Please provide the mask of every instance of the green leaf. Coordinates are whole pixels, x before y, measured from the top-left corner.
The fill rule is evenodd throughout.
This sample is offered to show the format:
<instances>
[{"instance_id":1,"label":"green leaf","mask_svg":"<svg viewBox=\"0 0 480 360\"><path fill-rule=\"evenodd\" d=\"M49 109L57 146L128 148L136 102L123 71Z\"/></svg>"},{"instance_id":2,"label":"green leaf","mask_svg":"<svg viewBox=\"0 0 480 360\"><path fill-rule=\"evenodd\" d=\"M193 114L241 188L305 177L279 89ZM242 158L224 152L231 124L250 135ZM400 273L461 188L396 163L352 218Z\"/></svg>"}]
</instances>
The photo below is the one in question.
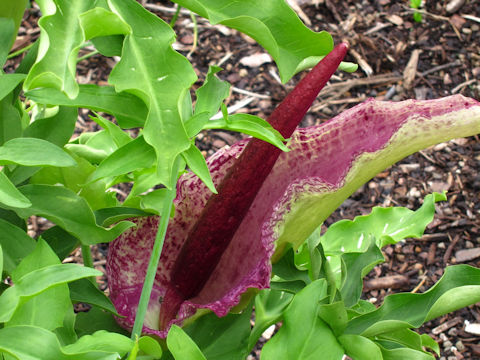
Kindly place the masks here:
<instances>
[{"instance_id":1,"label":"green leaf","mask_svg":"<svg viewBox=\"0 0 480 360\"><path fill-rule=\"evenodd\" d=\"M328 228L327 232L320 238L325 252L328 255L340 254L348 252L356 252L363 251L370 245L366 240L370 233L374 236L380 248L388 244L394 244L401 240L411 237L416 238L421 237L426 227L433 219L435 211L435 202L447 200L445 194L433 193L425 197L423 205L418 210L414 211L401 207L391 207L387 208L377 207L373 208L371 214L357 217L353 220L342 220L337 222Z\"/></svg>"},{"instance_id":2,"label":"green leaf","mask_svg":"<svg viewBox=\"0 0 480 360\"><path fill-rule=\"evenodd\" d=\"M67 0L39 0L38 3L43 15L38 22L41 31L39 55L35 63L31 69L25 81L24 86L25 90L29 90L42 87L50 88L54 88L63 92L72 99L78 95L79 89L75 79L76 73L77 54L79 49L85 41L84 33L79 22L79 15L93 7L95 2L94 0L86 0L73 3Z\"/></svg>"},{"instance_id":3,"label":"green leaf","mask_svg":"<svg viewBox=\"0 0 480 360\"><path fill-rule=\"evenodd\" d=\"M17 99L12 92L7 95L0 102L0 145L2 145L7 141L14 138L22 136L22 118L21 113L18 108L14 105Z\"/></svg>"},{"instance_id":4,"label":"green leaf","mask_svg":"<svg viewBox=\"0 0 480 360\"><path fill-rule=\"evenodd\" d=\"M201 87L196 90L196 100L194 116L185 121L185 126L190 137L195 137L198 133L209 120L217 112L224 99L226 99L229 95L230 84L225 81L220 80L215 74L222 70L220 67L214 66L210 66L205 81Z\"/></svg>"},{"instance_id":5,"label":"green leaf","mask_svg":"<svg viewBox=\"0 0 480 360\"><path fill-rule=\"evenodd\" d=\"M11 210L7 210L0 208L0 219L2 219L12 224L26 232L27 230L27 226L26 221L18 216L15 212Z\"/></svg>"},{"instance_id":6,"label":"green leaf","mask_svg":"<svg viewBox=\"0 0 480 360\"><path fill-rule=\"evenodd\" d=\"M250 335L249 340L248 349L251 351L265 330L272 325L278 322L282 317L285 309L293 298L292 294L281 291L277 291L272 289L264 289L255 297L255 323Z\"/></svg>"},{"instance_id":7,"label":"green leaf","mask_svg":"<svg viewBox=\"0 0 480 360\"><path fill-rule=\"evenodd\" d=\"M22 74L2 74L4 75L0 75L0 100L1 100L5 97L11 92L22 82L26 75ZM0 26L1 26L2 20L0 17ZM0 64L1 62L1 53L0 55ZM1 32L1 28L0 29L0 34ZM1 39L0 42L1 44Z\"/></svg>"},{"instance_id":8,"label":"green leaf","mask_svg":"<svg viewBox=\"0 0 480 360\"><path fill-rule=\"evenodd\" d=\"M3 274L3 251L0 243L0 274ZM2 278L4 277L0 275Z\"/></svg>"},{"instance_id":9,"label":"green leaf","mask_svg":"<svg viewBox=\"0 0 480 360\"><path fill-rule=\"evenodd\" d=\"M145 195L141 196L140 205L143 209L150 211L158 215L160 215L162 211L163 207L165 203L165 199L168 194L168 190L165 188L152 191Z\"/></svg>"},{"instance_id":10,"label":"green leaf","mask_svg":"<svg viewBox=\"0 0 480 360\"><path fill-rule=\"evenodd\" d=\"M34 215L42 216L50 220L61 227L80 240L83 245L91 245L104 242L109 242L117 237L128 228L133 226L133 223L126 221L121 222L109 229L102 228L96 224L94 215L91 209L85 200L77 195L72 191L63 187L47 185L27 185L18 189L31 201L32 206L26 209L16 208L14 209L20 216L25 218Z\"/></svg>"},{"instance_id":11,"label":"green leaf","mask_svg":"<svg viewBox=\"0 0 480 360\"><path fill-rule=\"evenodd\" d=\"M183 152L182 155L184 159L191 171L197 175L205 184L212 193L217 194L212 178L205 159L199 149L193 144L189 148L189 149Z\"/></svg>"},{"instance_id":12,"label":"green leaf","mask_svg":"<svg viewBox=\"0 0 480 360\"><path fill-rule=\"evenodd\" d=\"M56 254L60 260L64 259L78 247L80 243L78 239L60 227L58 226L54 226L41 233L41 238L45 240Z\"/></svg>"},{"instance_id":13,"label":"green leaf","mask_svg":"<svg viewBox=\"0 0 480 360\"><path fill-rule=\"evenodd\" d=\"M73 134L78 114L77 108L59 107L58 113L52 117L37 119L26 128L23 133L23 137L43 139L60 147L63 147L69 140Z\"/></svg>"},{"instance_id":14,"label":"green leaf","mask_svg":"<svg viewBox=\"0 0 480 360\"><path fill-rule=\"evenodd\" d=\"M53 287L82 278L93 276L100 276L102 273L94 269L84 267L74 264L61 264L44 267L33 271L20 278L15 284L3 292L0 298L0 321L5 322L10 320L21 303Z\"/></svg>"},{"instance_id":15,"label":"green leaf","mask_svg":"<svg viewBox=\"0 0 480 360\"><path fill-rule=\"evenodd\" d=\"M395 331L383 333L378 335L375 339L380 341L387 341L398 344L403 347L407 347L419 351L423 351L422 344L422 340L421 336L417 333L409 329L400 329Z\"/></svg>"},{"instance_id":16,"label":"green leaf","mask_svg":"<svg viewBox=\"0 0 480 360\"><path fill-rule=\"evenodd\" d=\"M168 349L172 354L176 360L183 360L187 359L192 360L206 360L205 356L202 353L198 347L194 342L181 328L176 325L172 325L168 333L166 340Z\"/></svg>"},{"instance_id":17,"label":"green leaf","mask_svg":"<svg viewBox=\"0 0 480 360\"><path fill-rule=\"evenodd\" d=\"M115 354L116 352L122 356L129 352L134 345L134 342L129 338L123 335L117 333L113 333L103 330L95 332L91 335L83 335L76 343L62 347L64 352L70 354L77 354L88 351L98 351Z\"/></svg>"},{"instance_id":18,"label":"green leaf","mask_svg":"<svg viewBox=\"0 0 480 360\"><path fill-rule=\"evenodd\" d=\"M109 226L121 220L137 217L143 216L147 216L151 215L151 214L141 210L135 208L123 207L114 207L110 208L105 208L95 211L95 215L97 224L104 227Z\"/></svg>"},{"instance_id":19,"label":"green leaf","mask_svg":"<svg viewBox=\"0 0 480 360\"><path fill-rule=\"evenodd\" d=\"M406 360L404 359L413 360L434 360L435 358L433 355L423 352L407 348L388 349L381 347L382 355L384 360Z\"/></svg>"},{"instance_id":20,"label":"green leaf","mask_svg":"<svg viewBox=\"0 0 480 360\"><path fill-rule=\"evenodd\" d=\"M17 326L5 328L0 330L0 350L13 355L22 360L43 360L47 359L64 360L116 360L130 350L133 345L133 341L122 335L103 332L99 332L85 339L81 338L77 343L63 347L61 347L57 338L54 333L44 329L32 326ZM127 351L127 345L131 347Z\"/></svg>"},{"instance_id":21,"label":"green leaf","mask_svg":"<svg viewBox=\"0 0 480 360\"><path fill-rule=\"evenodd\" d=\"M22 299L18 305L15 311L5 326L30 325L41 327L49 330L53 330L63 325L63 318L69 310L73 315L73 308L70 299L68 288L66 284L62 284L50 288L26 299ZM37 243L35 250L22 260L22 261L12 273L12 279L15 288L18 283L22 283L22 278L34 272L47 267L60 265L60 261L56 255L49 247L46 242L41 239ZM44 310L49 308L49 312Z\"/></svg>"},{"instance_id":22,"label":"green leaf","mask_svg":"<svg viewBox=\"0 0 480 360\"><path fill-rule=\"evenodd\" d=\"M311 283L311 279L308 275L308 271L299 269L295 264L293 249L289 249L285 255L277 262L273 266L273 272L276 276L272 280L270 285L272 289L285 291L293 293L297 293L307 285Z\"/></svg>"},{"instance_id":23,"label":"green leaf","mask_svg":"<svg viewBox=\"0 0 480 360\"><path fill-rule=\"evenodd\" d=\"M45 140L33 138L17 138L7 141L4 145L0 147L0 164L17 164L27 166L48 166L67 167L76 165L75 160L59 147Z\"/></svg>"},{"instance_id":24,"label":"green leaf","mask_svg":"<svg viewBox=\"0 0 480 360\"><path fill-rule=\"evenodd\" d=\"M89 39L113 35L128 34L130 31L130 26L122 20L119 16L108 10L102 7L96 7L80 15L79 19L82 27L85 32L85 37Z\"/></svg>"},{"instance_id":25,"label":"green leaf","mask_svg":"<svg viewBox=\"0 0 480 360\"><path fill-rule=\"evenodd\" d=\"M12 44L12 39L14 42L15 36L15 25L14 20L5 16L1 10L5 10L5 5L1 4L3 9L0 9L0 68L3 68L7 58L10 49ZM12 6L11 2L6 7ZM2 98L0 95L0 99Z\"/></svg>"},{"instance_id":26,"label":"green leaf","mask_svg":"<svg viewBox=\"0 0 480 360\"><path fill-rule=\"evenodd\" d=\"M26 208L32 205L28 198L25 197L15 186L8 178L3 171L0 171L0 203L10 207L21 208Z\"/></svg>"},{"instance_id":27,"label":"green leaf","mask_svg":"<svg viewBox=\"0 0 480 360\"><path fill-rule=\"evenodd\" d=\"M247 134L267 142L279 148L284 151L289 151L287 146L283 143L286 141L280 133L276 130L266 121L256 116L248 114L235 114L228 117L228 121L225 121L225 119L213 120L208 121L204 127L204 129L221 129L240 132Z\"/></svg>"},{"instance_id":28,"label":"green leaf","mask_svg":"<svg viewBox=\"0 0 480 360\"><path fill-rule=\"evenodd\" d=\"M87 108L92 110L105 112L113 115L117 120L121 128L133 128L143 126L147 115L147 108L143 102L137 97L132 94L125 92L116 92L113 86L100 86L92 84L87 84L79 86L79 92L76 98L72 99L60 91L55 89L49 88L36 89L28 91L25 95L36 102L42 104L51 104L75 107Z\"/></svg>"},{"instance_id":29,"label":"green leaf","mask_svg":"<svg viewBox=\"0 0 480 360\"><path fill-rule=\"evenodd\" d=\"M110 136L118 147L120 147L127 144L133 140L130 136L119 127L112 122L104 118L98 114L94 114L97 116L91 116L89 117L107 131Z\"/></svg>"},{"instance_id":30,"label":"green leaf","mask_svg":"<svg viewBox=\"0 0 480 360\"><path fill-rule=\"evenodd\" d=\"M358 360L383 360L382 352L378 345L369 339L365 337L358 335L342 335L338 337L338 340L344 348L347 355L353 359Z\"/></svg>"},{"instance_id":31,"label":"green leaf","mask_svg":"<svg viewBox=\"0 0 480 360\"><path fill-rule=\"evenodd\" d=\"M433 339L427 334L421 334L420 336L422 341L422 345L423 347L432 349L439 357L440 355L440 348L437 342Z\"/></svg>"},{"instance_id":32,"label":"green leaf","mask_svg":"<svg viewBox=\"0 0 480 360\"><path fill-rule=\"evenodd\" d=\"M62 326L55 329L54 331L59 341L62 346L76 342L78 338L74 328L76 319L76 315L74 312L72 306L72 311L68 311L64 317Z\"/></svg>"},{"instance_id":33,"label":"green leaf","mask_svg":"<svg viewBox=\"0 0 480 360\"><path fill-rule=\"evenodd\" d=\"M78 302L85 303L96 306L100 308L108 311L117 316L119 316L114 306L108 297L100 290L88 279L81 279L69 283L68 286L70 290L70 297L72 301Z\"/></svg>"},{"instance_id":34,"label":"green leaf","mask_svg":"<svg viewBox=\"0 0 480 360\"><path fill-rule=\"evenodd\" d=\"M268 51L279 67L281 80L285 83L292 77L299 63L306 57L315 55L319 56L326 55L333 47L333 42L331 36L325 32L316 33L307 28L300 20L295 13L284 1L272 0L264 0L260 2L253 0L245 0L240 2L233 0L175 0L178 4L193 11L203 17L207 18L213 24L222 24L240 31L248 35L254 39Z\"/></svg>"},{"instance_id":35,"label":"green leaf","mask_svg":"<svg viewBox=\"0 0 480 360\"><path fill-rule=\"evenodd\" d=\"M234 360L244 360L248 354L247 343L248 337L250 333L250 320L252 312L252 307L248 306L241 314L233 314L231 313L224 317L220 318L212 313L203 316L184 329L208 360L221 360L225 359Z\"/></svg>"},{"instance_id":36,"label":"green leaf","mask_svg":"<svg viewBox=\"0 0 480 360\"><path fill-rule=\"evenodd\" d=\"M311 56L309 57L304 59L297 67L295 71L295 74L300 72L304 70L312 68L321 61L324 57L325 56ZM339 66L338 69L340 71L344 71L350 73L357 71L358 67L358 64L353 63L349 62L344 62L342 61Z\"/></svg>"},{"instance_id":37,"label":"green leaf","mask_svg":"<svg viewBox=\"0 0 480 360\"><path fill-rule=\"evenodd\" d=\"M30 180L30 184L40 184L55 185L62 184L76 193L85 199L93 210L117 205L117 201L113 192L106 192L107 186L107 180L101 180L92 182L88 182L89 176L97 169L86 160L74 154L72 156L77 163L75 167L59 168L52 167L40 169Z\"/></svg>"},{"instance_id":38,"label":"green leaf","mask_svg":"<svg viewBox=\"0 0 480 360\"><path fill-rule=\"evenodd\" d=\"M157 175L157 171L155 165L154 167L141 169L137 170L133 172L133 186L127 198L124 203L124 206L138 206L138 202L137 205L132 205L138 200L138 195L142 194L151 189L157 185L161 183L161 178ZM150 193L148 193L144 198L150 196Z\"/></svg>"},{"instance_id":39,"label":"green leaf","mask_svg":"<svg viewBox=\"0 0 480 360\"><path fill-rule=\"evenodd\" d=\"M92 307L88 312L81 312L77 314L75 324L75 329L78 335L81 336L85 335L92 334L99 330L105 330L118 333L125 335L129 334L126 330L120 327L115 320L112 314L104 311L96 307Z\"/></svg>"},{"instance_id":40,"label":"green leaf","mask_svg":"<svg viewBox=\"0 0 480 360\"><path fill-rule=\"evenodd\" d=\"M344 301L337 301L337 302L326 304L322 304L319 306L318 313L319 317L329 326L337 337L342 334L347 325L348 317L345 306Z\"/></svg>"},{"instance_id":41,"label":"green leaf","mask_svg":"<svg viewBox=\"0 0 480 360\"><path fill-rule=\"evenodd\" d=\"M159 343L151 337L147 336L143 336L138 339L139 350L144 354L152 356L155 359L160 359L162 355L163 352L161 347Z\"/></svg>"},{"instance_id":42,"label":"green leaf","mask_svg":"<svg viewBox=\"0 0 480 360\"><path fill-rule=\"evenodd\" d=\"M313 282L296 295L284 313L284 322L278 333L269 341L264 346L261 353L261 359L276 359L280 360L285 359L291 360L296 359L300 359L304 360L313 359L337 360L342 358L344 352L333 333L326 323L318 317L318 307L320 302L328 297L327 288L327 283L324 279L320 279Z\"/></svg>"},{"instance_id":43,"label":"green leaf","mask_svg":"<svg viewBox=\"0 0 480 360\"><path fill-rule=\"evenodd\" d=\"M363 279L370 270L372 270L375 265L386 261L381 251L376 244L374 238L369 238L367 241L371 244L365 252L351 253L346 253L341 256L345 267L345 279L340 291L346 307L351 307L357 303L362 293L363 285Z\"/></svg>"},{"instance_id":44,"label":"green leaf","mask_svg":"<svg viewBox=\"0 0 480 360\"><path fill-rule=\"evenodd\" d=\"M118 149L102 161L96 170L91 176L90 181L94 181L102 178L125 174L138 169L147 168L151 167L155 160L155 155L154 148L147 143L141 135L134 140L123 146Z\"/></svg>"},{"instance_id":45,"label":"green leaf","mask_svg":"<svg viewBox=\"0 0 480 360\"><path fill-rule=\"evenodd\" d=\"M185 110L180 107L190 97L188 90L196 80L196 76L191 65L187 59L172 49L171 45L175 39L175 35L170 26L148 11L135 1L109 0L108 4L112 10L131 26L131 32L125 37L121 60L112 71L109 80L115 87L117 91L127 90L141 98L148 106L149 112L146 120L143 134L146 142L155 148L157 160L157 171L163 182L168 188L175 186L170 181L174 163L177 156L190 147L190 141L183 124L182 114Z\"/></svg>"},{"instance_id":46,"label":"green leaf","mask_svg":"<svg viewBox=\"0 0 480 360\"><path fill-rule=\"evenodd\" d=\"M376 310L352 319L345 330L346 334L358 334L370 337L390 331L406 328L417 328L427 321L455 310L480 301L480 270L466 265L459 265L446 268L444 275L433 287L423 294L402 293L390 295L386 297L383 305Z\"/></svg>"},{"instance_id":47,"label":"green leaf","mask_svg":"<svg viewBox=\"0 0 480 360\"><path fill-rule=\"evenodd\" d=\"M2 67L5 61L5 57L13 44L24 13L25 9L28 4L28 0L2 0L0 3L0 18L9 18L7 19L2 19L2 22L7 22L9 24L6 28L4 24L2 29L0 27L0 44L5 44L0 50L0 67ZM4 35L1 33L5 31Z\"/></svg>"}]
</instances>

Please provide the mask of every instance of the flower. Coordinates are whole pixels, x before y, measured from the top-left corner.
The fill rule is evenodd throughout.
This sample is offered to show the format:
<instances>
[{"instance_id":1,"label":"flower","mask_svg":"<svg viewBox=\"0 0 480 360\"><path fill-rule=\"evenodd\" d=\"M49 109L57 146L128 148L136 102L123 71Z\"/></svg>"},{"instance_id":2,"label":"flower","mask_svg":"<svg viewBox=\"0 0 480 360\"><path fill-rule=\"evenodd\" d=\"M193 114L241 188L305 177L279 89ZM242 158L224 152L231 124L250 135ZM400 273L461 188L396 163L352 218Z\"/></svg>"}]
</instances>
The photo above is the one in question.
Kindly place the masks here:
<instances>
[{"instance_id":1,"label":"flower","mask_svg":"<svg viewBox=\"0 0 480 360\"><path fill-rule=\"evenodd\" d=\"M271 260L276 261L289 246L297 247L351 194L363 184L385 168L408 155L431 145L455 138L473 135L480 132L480 104L475 100L456 95L436 100L392 102L382 102L371 99L344 112L328 122L320 125L296 130L287 144L291 151L281 154L211 276L198 295L182 303L176 319L169 323L181 325L200 309L208 309L224 317L249 288L263 289L268 287L271 274ZM107 260L107 273L111 299L121 317L117 321L127 329L133 326L136 310L157 228L158 217L152 216L135 219L137 227L127 231L111 243ZM189 233L211 193L193 173L186 173L177 182L177 196L174 201L175 215L170 221L145 321L143 332L165 337L167 332L159 329L159 316L166 289L170 284L171 271ZM223 178L249 140L243 140L218 152L207 160L215 186Z\"/></svg>"}]
</instances>

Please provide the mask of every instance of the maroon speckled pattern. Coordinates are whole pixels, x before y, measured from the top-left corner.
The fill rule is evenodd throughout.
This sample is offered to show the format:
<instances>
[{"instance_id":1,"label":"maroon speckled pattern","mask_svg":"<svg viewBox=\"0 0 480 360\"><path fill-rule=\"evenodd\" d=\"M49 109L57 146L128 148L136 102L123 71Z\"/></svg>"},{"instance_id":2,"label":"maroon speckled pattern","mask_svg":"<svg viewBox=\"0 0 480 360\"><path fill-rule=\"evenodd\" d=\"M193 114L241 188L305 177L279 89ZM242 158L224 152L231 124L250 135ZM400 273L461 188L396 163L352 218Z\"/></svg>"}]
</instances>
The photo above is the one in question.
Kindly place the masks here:
<instances>
[{"instance_id":1,"label":"maroon speckled pattern","mask_svg":"<svg viewBox=\"0 0 480 360\"><path fill-rule=\"evenodd\" d=\"M290 152L282 153L212 275L198 296L182 304L178 317L173 323L180 324L199 308L209 308L219 316L225 316L231 307L237 305L241 294L249 288L268 288L271 272L270 258L274 250L274 243L278 236L275 231L276 224L282 221L292 201L304 191L321 192L341 186L346 175L356 157L366 152L374 152L384 148L395 133L408 119L421 118L425 124L436 116L480 105L474 100L457 95L443 99L426 101L410 100L398 103L369 100L343 113L325 124L295 131L289 144ZM132 328L135 312L155 235L157 223L157 217L135 219L138 225L137 229L129 229L111 244L107 261L107 272L111 298L119 313L127 317L118 321L125 327ZM163 296L165 285L170 279L170 271L191 227L200 213L211 193L195 175L188 173L180 178L177 188L178 192L175 202L175 216L170 222L149 308L157 317L160 307L159 297ZM220 181L246 144L247 140L221 150L207 160L215 185ZM143 331L165 337L165 332L158 331L147 321Z\"/></svg>"}]
</instances>

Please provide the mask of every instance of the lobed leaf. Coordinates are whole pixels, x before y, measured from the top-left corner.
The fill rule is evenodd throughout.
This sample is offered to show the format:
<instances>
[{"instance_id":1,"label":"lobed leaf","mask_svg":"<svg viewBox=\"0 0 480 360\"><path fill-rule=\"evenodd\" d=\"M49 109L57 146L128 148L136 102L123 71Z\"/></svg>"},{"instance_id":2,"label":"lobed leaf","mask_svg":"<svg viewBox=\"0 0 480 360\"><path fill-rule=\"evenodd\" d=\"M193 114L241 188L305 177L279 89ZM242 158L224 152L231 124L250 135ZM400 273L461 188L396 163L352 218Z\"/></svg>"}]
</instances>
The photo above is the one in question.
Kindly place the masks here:
<instances>
[{"instance_id":1,"label":"lobed leaf","mask_svg":"<svg viewBox=\"0 0 480 360\"><path fill-rule=\"evenodd\" d=\"M264 0L260 2L253 0L246 0L240 2L233 0L174 0L181 6L189 9L207 19L213 24L222 24L240 31L250 36L268 51L277 64L282 82L287 82L294 74L297 67L301 61L310 56L317 55L325 55L333 49L333 42L330 34L324 32L316 33L307 28L288 5L284 1L272 0Z\"/></svg>"},{"instance_id":2,"label":"lobed leaf","mask_svg":"<svg viewBox=\"0 0 480 360\"><path fill-rule=\"evenodd\" d=\"M480 300L480 270L466 265L459 265L446 268L444 275L433 287L423 294L403 293L390 295L385 298L383 305L376 310L354 318L350 321L345 332L347 334L357 334L369 337L399 329L408 328L417 328L425 322L442 315L476 302Z\"/></svg>"},{"instance_id":3,"label":"lobed leaf","mask_svg":"<svg viewBox=\"0 0 480 360\"><path fill-rule=\"evenodd\" d=\"M203 127L203 129L225 129L225 130L241 132L254 137L265 141L287 152L289 151L288 147L284 145L285 140L281 134L277 131L266 121L256 116L247 114L235 114L228 117L228 122L225 119L213 120L208 121Z\"/></svg>"},{"instance_id":4,"label":"lobed leaf","mask_svg":"<svg viewBox=\"0 0 480 360\"><path fill-rule=\"evenodd\" d=\"M79 21L79 15L93 7L96 1L92 0L88 0L76 2L71 2L67 0L39 0L38 3L42 12L42 16L38 23L41 31L40 44L37 60L29 72L24 84L24 88L26 91L41 87L54 88L63 92L71 99L75 98L78 94L79 88L75 78L76 74L77 54L85 39L84 33L81 28Z\"/></svg>"},{"instance_id":5,"label":"lobed leaf","mask_svg":"<svg viewBox=\"0 0 480 360\"><path fill-rule=\"evenodd\" d=\"M196 80L196 76L189 61L171 48L175 35L169 25L134 1L114 0L109 0L108 3L113 12L117 14L122 20L131 26L130 33L125 36L121 60L112 71L108 81L115 86L116 91L127 91L137 96L147 104L148 111L143 134L145 141L155 149L157 160L157 170L162 183L169 187L175 186L170 181L174 163L177 156L190 147L190 141L183 124L182 114L184 110L181 105L189 96L188 89Z\"/></svg>"},{"instance_id":6,"label":"lobed leaf","mask_svg":"<svg viewBox=\"0 0 480 360\"><path fill-rule=\"evenodd\" d=\"M34 89L26 92L26 96L38 103L43 104L53 104L65 106L87 108L96 111L102 111L111 114L115 117L122 128L131 128L143 126L147 115L147 109L144 103L137 97L127 92L116 92L114 88L110 86L100 86L92 84L81 84L79 87L79 93L74 99L70 99L67 95L58 90L50 88Z\"/></svg>"},{"instance_id":7,"label":"lobed leaf","mask_svg":"<svg viewBox=\"0 0 480 360\"><path fill-rule=\"evenodd\" d=\"M376 240L377 246L381 248L388 244L394 244L406 238L418 238L422 236L426 227L433 219L435 212L435 203L446 200L445 194L435 193L426 196L422 205L418 210L414 211L408 209L404 207L374 207L369 215L358 216L353 220L341 220L330 226L321 238L321 242L327 255L336 255L349 252L362 252L369 246L368 237L373 236Z\"/></svg>"}]
</instances>

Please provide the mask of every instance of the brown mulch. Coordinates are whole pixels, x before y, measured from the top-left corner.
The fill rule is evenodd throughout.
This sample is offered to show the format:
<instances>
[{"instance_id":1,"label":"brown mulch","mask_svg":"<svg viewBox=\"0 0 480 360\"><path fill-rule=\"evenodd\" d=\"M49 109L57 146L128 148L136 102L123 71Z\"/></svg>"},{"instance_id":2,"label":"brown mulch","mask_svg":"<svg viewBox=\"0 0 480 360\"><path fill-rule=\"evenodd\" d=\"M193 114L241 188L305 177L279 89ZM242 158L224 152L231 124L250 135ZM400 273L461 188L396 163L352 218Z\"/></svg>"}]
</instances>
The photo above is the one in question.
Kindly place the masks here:
<instances>
[{"instance_id":1,"label":"brown mulch","mask_svg":"<svg viewBox=\"0 0 480 360\"><path fill-rule=\"evenodd\" d=\"M369 97L385 100L430 99L458 93L480 100L480 2L475 0L426 2L421 23L414 22L412 10L408 8L408 1L379 0L374 1L291 0L299 6L301 18L312 30L330 32L336 41L348 40L352 46L347 59L361 65L355 74L338 73L323 91L303 122L304 126L320 123ZM386 262L376 267L368 277L364 297L378 305L386 295L400 291L423 292L432 286L443 274L445 266L461 262L480 267L480 140L478 136L441 144L412 155L381 173L356 192L326 221L326 226L338 220L368 213L373 206L404 206L417 210L426 194L447 189L448 201L437 205L436 217L423 238L384 248ZM210 65L221 65L224 69L219 76L233 84L233 92L226 105L234 106L251 97L251 102L237 110L266 118L301 75L284 85L279 82L277 70L273 62L247 66L247 56L257 57L265 51L244 34L221 26L212 26L202 19L198 19L198 44L195 49L191 18L188 11L182 11L175 27L178 34L176 48L191 59L199 77L196 87L201 85ZM480 337L465 332L465 321L480 323L480 305L476 304L425 324L419 331L432 335L440 344L443 359L480 359ZM79 81L103 83L114 64L113 60L94 56L79 63ZM197 138L198 146L206 156L239 139L241 135L223 131L205 131ZM23 23L16 49L21 48L39 36L37 24L38 9L32 8ZM166 1L147 1L145 6L168 22L173 14L173 4ZM82 119L79 126L86 130L92 127L91 122ZM102 268L103 252L97 251L97 265ZM447 11L455 2L460 7L451 13ZM19 61L13 58L9 63L12 69ZM257 358L257 348L250 358Z\"/></svg>"}]
</instances>

